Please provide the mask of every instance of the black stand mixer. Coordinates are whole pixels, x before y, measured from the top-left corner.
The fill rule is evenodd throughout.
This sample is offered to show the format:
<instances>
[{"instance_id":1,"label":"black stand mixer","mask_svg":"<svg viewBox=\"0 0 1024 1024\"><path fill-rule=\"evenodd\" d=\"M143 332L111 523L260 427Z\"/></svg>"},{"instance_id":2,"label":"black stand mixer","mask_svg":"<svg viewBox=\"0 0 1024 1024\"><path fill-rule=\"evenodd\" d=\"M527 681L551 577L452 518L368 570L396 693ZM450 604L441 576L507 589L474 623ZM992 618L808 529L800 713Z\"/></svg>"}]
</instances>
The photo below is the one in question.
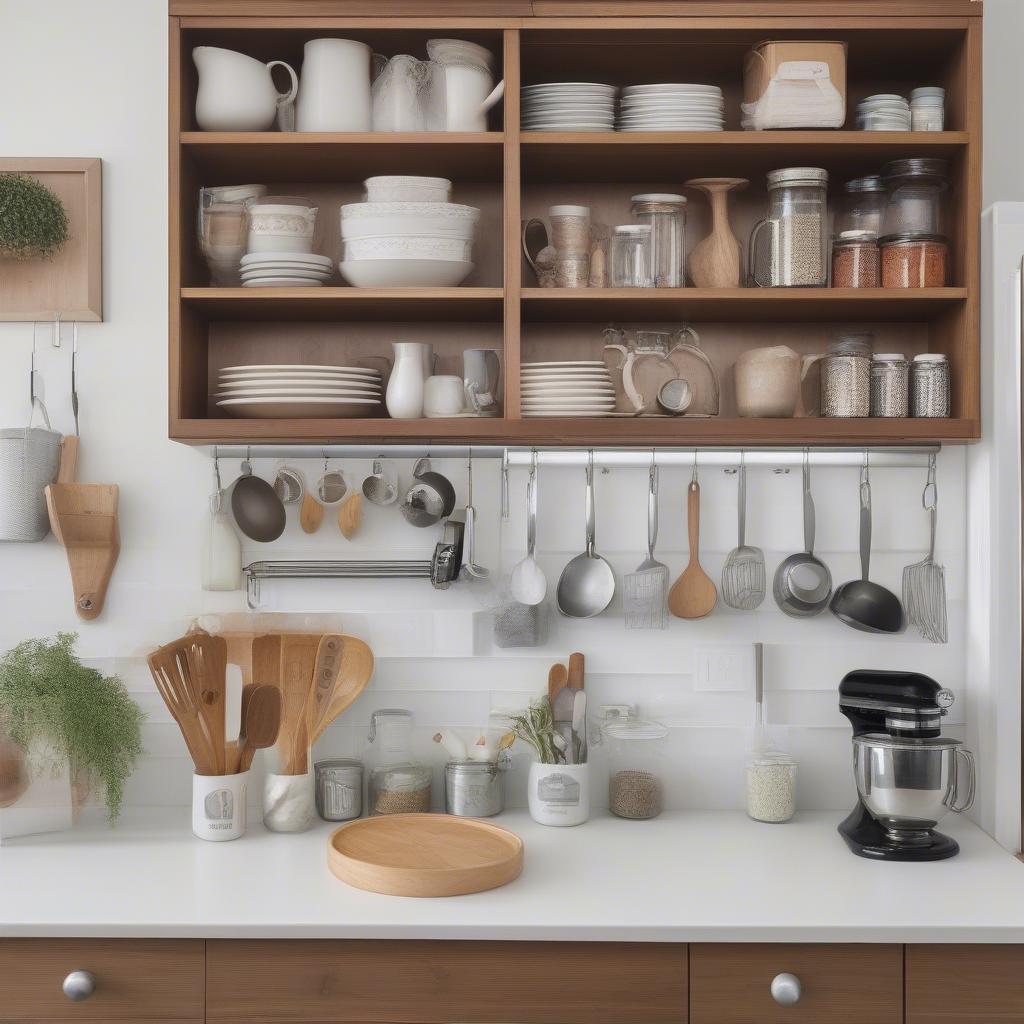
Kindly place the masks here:
<instances>
[{"instance_id":1,"label":"black stand mixer","mask_svg":"<svg viewBox=\"0 0 1024 1024\"><path fill-rule=\"evenodd\" d=\"M941 737L941 719L955 700L952 692L921 673L861 670L846 674L839 687L840 709L853 725L853 765L859 798L857 806L838 828L853 853L872 860L925 861L952 858L960 849L955 840L933 829L947 811L961 812L972 805L975 787L974 757L957 740ZM967 793L959 800L961 785Z\"/></svg>"}]
</instances>

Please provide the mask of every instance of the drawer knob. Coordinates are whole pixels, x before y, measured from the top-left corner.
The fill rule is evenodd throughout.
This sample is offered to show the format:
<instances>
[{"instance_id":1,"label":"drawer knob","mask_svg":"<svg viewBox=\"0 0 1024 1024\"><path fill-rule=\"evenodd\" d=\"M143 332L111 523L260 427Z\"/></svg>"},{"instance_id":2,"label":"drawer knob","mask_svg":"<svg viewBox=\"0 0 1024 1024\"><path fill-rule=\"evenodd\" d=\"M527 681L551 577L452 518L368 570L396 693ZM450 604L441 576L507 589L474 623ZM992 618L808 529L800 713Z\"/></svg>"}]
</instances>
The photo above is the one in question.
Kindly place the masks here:
<instances>
[{"instance_id":1,"label":"drawer knob","mask_svg":"<svg viewBox=\"0 0 1024 1024\"><path fill-rule=\"evenodd\" d=\"M792 1006L798 1003L802 994L802 986L798 977L790 973L780 973L774 977L771 983L771 995L775 1002L783 1006Z\"/></svg>"},{"instance_id":2,"label":"drawer knob","mask_svg":"<svg viewBox=\"0 0 1024 1024\"><path fill-rule=\"evenodd\" d=\"M86 999L94 993L96 985L95 977L91 972L83 970L77 970L68 974L62 983L62 989L66 997L73 1001L81 1001Z\"/></svg>"}]
</instances>

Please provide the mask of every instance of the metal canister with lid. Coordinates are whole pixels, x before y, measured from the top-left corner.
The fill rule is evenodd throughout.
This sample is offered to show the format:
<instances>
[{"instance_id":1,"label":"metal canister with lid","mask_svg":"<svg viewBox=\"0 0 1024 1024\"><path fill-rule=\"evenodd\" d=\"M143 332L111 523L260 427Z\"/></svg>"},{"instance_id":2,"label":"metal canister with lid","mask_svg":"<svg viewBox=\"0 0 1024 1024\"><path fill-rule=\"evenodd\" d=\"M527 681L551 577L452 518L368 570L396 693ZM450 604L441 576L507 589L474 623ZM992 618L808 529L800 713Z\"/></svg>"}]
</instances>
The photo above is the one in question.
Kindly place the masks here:
<instances>
[{"instance_id":1,"label":"metal canister with lid","mask_svg":"<svg viewBox=\"0 0 1024 1024\"><path fill-rule=\"evenodd\" d=\"M504 808L504 771L501 762L465 760L447 762L445 774L445 792L446 812L453 815L472 817L490 817L501 813Z\"/></svg>"},{"instance_id":2,"label":"metal canister with lid","mask_svg":"<svg viewBox=\"0 0 1024 1024\"><path fill-rule=\"evenodd\" d=\"M317 762L315 766L315 795L317 812L322 819L328 821L347 821L360 817L362 810L363 765L359 761L351 759L331 759Z\"/></svg>"},{"instance_id":3,"label":"metal canister with lid","mask_svg":"<svg viewBox=\"0 0 1024 1024\"><path fill-rule=\"evenodd\" d=\"M910 392L910 416L920 418L945 418L950 416L950 366L946 356L938 353L928 353L915 356L911 365L909 378Z\"/></svg>"},{"instance_id":4,"label":"metal canister with lid","mask_svg":"<svg viewBox=\"0 0 1024 1024\"><path fill-rule=\"evenodd\" d=\"M871 363L870 392L870 413L871 417L905 418L908 414L908 363L903 353L881 353L874 356Z\"/></svg>"}]
</instances>

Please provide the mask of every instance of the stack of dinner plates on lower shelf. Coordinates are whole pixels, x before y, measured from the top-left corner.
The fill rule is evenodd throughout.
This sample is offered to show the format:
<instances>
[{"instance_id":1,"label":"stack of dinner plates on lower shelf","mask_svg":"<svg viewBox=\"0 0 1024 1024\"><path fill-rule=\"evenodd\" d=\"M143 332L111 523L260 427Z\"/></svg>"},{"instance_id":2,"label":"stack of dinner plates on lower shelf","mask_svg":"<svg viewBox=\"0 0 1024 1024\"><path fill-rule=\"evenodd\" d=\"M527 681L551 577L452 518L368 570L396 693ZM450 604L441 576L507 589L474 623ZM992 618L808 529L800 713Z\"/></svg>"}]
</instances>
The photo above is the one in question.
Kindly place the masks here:
<instances>
[{"instance_id":1,"label":"stack of dinner plates on lower shelf","mask_svg":"<svg viewBox=\"0 0 1024 1024\"><path fill-rule=\"evenodd\" d=\"M383 408L382 373L378 369L350 366L276 364L254 364L227 367L219 370L216 406L226 415L245 418L359 418L379 416Z\"/></svg>"},{"instance_id":2,"label":"stack of dinner plates on lower shelf","mask_svg":"<svg viewBox=\"0 0 1024 1024\"><path fill-rule=\"evenodd\" d=\"M724 101L722 91L718 86L698 84L652 84L630 86L623 89L617 126L620 131L636 132L647 131L722 131L724 127Z\"/></svg>"},{"instance_id":3,"label":"stack of dinner plates on lower shelf","mask_svg":"<svg viewBox=\"0 0 1024 1024\"><path fill-rule=\"evenodd\" d=\"M558 132L563 131L613 131L615 126L615 107L617 87L598 83L568 82L524 86L521 91L522 108L521 125L524 131Z\"/></svg>"},{"instance_id":4,"label":"stack of dinner plates on lower shelf","mask_svg":"<svg viewBox=\"0 0 1024 1024\"><path fill-rule=\"evenodd\" d=\"M251 252L241 258L241 279L244 287L319 287L330 278L333 272L333 264L330 258L310 253L284 252Z\"/></svg>"},{"instance_id":5,"label":"stack of dinner plates on lower shelf","mask_svg":"<svg viewBox=\"0 0 1024 1024\"><path fill-rule=\"evenodd\" d=\"M610 372L603 361L525 362L521 369L521 386L522 412L524 417L595 417L612 415L616 404L614 387Z\"/></svg>"}]
</instances>

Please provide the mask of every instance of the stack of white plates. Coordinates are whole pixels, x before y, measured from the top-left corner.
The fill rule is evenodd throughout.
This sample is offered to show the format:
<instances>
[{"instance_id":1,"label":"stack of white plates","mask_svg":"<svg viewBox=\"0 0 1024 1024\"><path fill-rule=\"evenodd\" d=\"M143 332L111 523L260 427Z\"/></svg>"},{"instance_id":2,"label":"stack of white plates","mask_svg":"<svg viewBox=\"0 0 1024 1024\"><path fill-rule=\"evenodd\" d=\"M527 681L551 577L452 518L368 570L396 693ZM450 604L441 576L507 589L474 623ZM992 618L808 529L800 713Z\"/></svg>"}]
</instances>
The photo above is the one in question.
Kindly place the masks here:
<instances>
[{"instance_id":1,"label":"stack of white plates","mask_svg":"<svg viewBox=\"0 0 1024 1024\"><path fill-rule=\"evenodd\" d=\"M615 409L615 391L610 372L603 361L525 362L521 370L521 389L523 417L598 417L611 415Z\"/></svg>"},{"instance_id":2,"label":"stack of white plates","mask_svg":"<svg viewBox=\"0 0 1024 1024\"><path fill-rule=\"evenodd\" d=\"M717 86L697 84L652 84L631 86L623 89L617 127L621 131L722 131L724 127L724 101L721 89Z\"/></svg>"},{"instance_id":3,"label":"stack of white plates","mask_svg":"<svg viewBox=\"0 0 1024 1024\"><path fill-rule=\"evenodd\" d=\"M907 99L896 94L877 94L866 98L858 104L856 121L858 129L872 131L910 131L912 127L912 117L911 106Z\"/></svg>"},{"instance_id":4,"label":"stack of white plates","mask_svg":"<svg viewBox=\"0 0 1024 1024\"><path fill-rule=\"evenodd\" d=\"M225 414L245 418L354 418L373 417L380 414L383 401L382 371L361 367L290 364L253 364L227 367L219 371L216 404Z\"/></svg>"},{"instance_id":5,"label":"stack of white plates","mask_svg":"<svg viewBox=\"0 0 1024 1024\"><path fill-rule=\"evenodd\" d=\"M569 82L523 86L522 91L522 130L527 131L613 131L615 126L615 106L617 87L598 83Z\"/></svg>"},{"instance_id":6,"label":"stack of white plates","mask_svg":"<svg viewBox=\"0 0 1024 1024\"><path fill-rule=\"evenodd\" d=\"M241 257L241 279L244 287L319 287L330 278L333 272L333 264L330 258L310 253L266 252L254 252Z\"/></svg>"}]
</instances>

